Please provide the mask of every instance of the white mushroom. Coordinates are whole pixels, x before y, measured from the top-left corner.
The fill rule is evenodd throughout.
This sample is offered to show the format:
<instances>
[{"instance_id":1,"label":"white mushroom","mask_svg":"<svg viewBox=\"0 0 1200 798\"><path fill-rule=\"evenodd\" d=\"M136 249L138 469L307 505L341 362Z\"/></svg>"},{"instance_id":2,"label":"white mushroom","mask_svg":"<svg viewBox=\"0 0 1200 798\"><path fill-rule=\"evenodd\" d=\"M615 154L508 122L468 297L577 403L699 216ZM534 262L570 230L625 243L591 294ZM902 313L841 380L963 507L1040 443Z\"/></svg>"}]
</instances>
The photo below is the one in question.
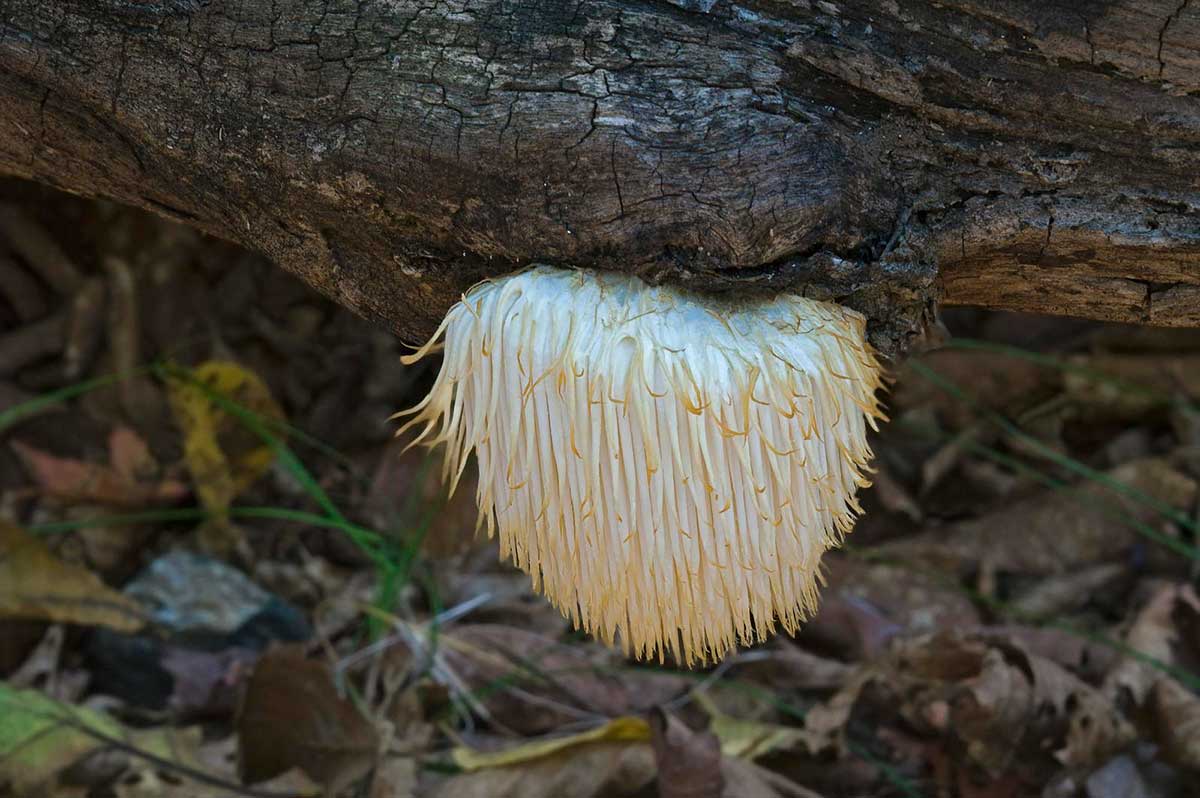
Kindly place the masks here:
<instances>
[{"instance_id":1,"label":"white mushroom","mask_svg":"<svg viewBox=\"0 0 1200 798\"><path fill-rule=\"evenodd\" d=\"M474 286L450 311L433 338L406 363L444 346L443 366L429 395L412 410L409 425L424 425L417 440L447 446L445 472L454 489L473 450L478 458L480 524L499 536L501 549L575 625L640 657L671 655L687 665L718 659L733 647L765 639L779 623L790 632L816 609L822 555L849 531L860 508L854 497L870 458L866 429L883 416L876 394L883 378L860 315L837 305L791 295L746 299L707 296L653 285L623 274L538 267Z\"/></svg>"}]
</instances>

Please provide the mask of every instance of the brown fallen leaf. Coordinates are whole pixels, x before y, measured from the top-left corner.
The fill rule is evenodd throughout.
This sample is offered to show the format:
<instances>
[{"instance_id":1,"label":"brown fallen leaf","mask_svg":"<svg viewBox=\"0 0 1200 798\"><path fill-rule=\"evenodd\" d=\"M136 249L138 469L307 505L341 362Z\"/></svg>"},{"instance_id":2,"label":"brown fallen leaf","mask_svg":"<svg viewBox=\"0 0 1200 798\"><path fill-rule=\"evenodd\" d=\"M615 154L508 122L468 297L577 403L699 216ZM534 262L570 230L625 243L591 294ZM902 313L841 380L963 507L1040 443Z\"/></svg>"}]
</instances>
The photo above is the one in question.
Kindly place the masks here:
<instances>
[{"instance_id":1,"label":"brown fallen leaf","mask_svg":"<svg viewBox=\"0 0 1200 798\"><path fill-rule=\"evenodd\" d=\"M847 680L852 669L850 665L811 653L787 638L778 637L755 651L764 657L750 660L738 667L739 676L754 682L768 685L774 690L830 690L838 688Z\"/></svg>"},{"instance_id":2,"label":"brown fallen leaf","mask_svg":"<svg viewBox=\"0 0 1200 798\"><path fill-rule=\"evenodd\" d=\"M852 660L869 660L878 654L892 638L904 630L891 620L881 607L868 599L856 595L844 593L835 589L822 598L818 613L798 632L797 639L801 644Z\"/></svg>"},{"instance_id":3,"label":"brown fallen leaf","mask_svg":"<svg viewBox=\"0 0 1200 798\"><path fill-rule=\"evenodd\" d=\"M658 708L649 714L651 740L659 766L658 786L660 798L702 798L718 795L722 798L821 798L818 794L784 776L756 764L754 759L776 753L813 748L806 729L734 718L721 712L705 693L697 693L696 702L711 718L708 730L695 733L678 719Z\"/></svg>"},{"instance_id":4,"label":"brown fallen leaf","mask_svg":"<svg viewBox=\"0 0 1200 798\"><path fill-rule=\"evenodd\" d=\"M1138 707L1144 703L1150 691L1161 676L1161 671L1146 661L1147 657L1167 665L1176 664L1175 650L1181 636L1173 617L1181 606L1190 608L1193 613L1200 615L1200 598L1189 584L1160 584L1139 612L1125 635L1125 645L1140 656L1123 656L1105 676L1104 691L1115 700L1131 700Z\"/></svg>"},{"instance_id":5,"label":"brown fallen leaf","mask_svg":"<svg viewBox=\"0 0 1200 798\"><path fill-rule=\"evenodd\" d=\"M680 720L661 709L654 709L649 716L651 741L658 767L658 786L660 798L720 798L725 785L721 768L722 757L720 740L711 732L695 732Z\"/></svg>"},{"instance_id":6,"label":"brown fallen leaf","mask_svg":"<svg viewBox=\"0 0 1200 798\"><path fill-rule=\"evenodd\" d=\"M1068 572L1085 565L1121 558L1134 543L1143 540L1127 519L1151 525L1162 520L1158 510L1091 479L1064 491L1047 491L980 518L957 523L940 532L913 536L905 540L878 546L877 553L899 561L927 564L948 571L971 572L985 562L990 569L1032 575ZM1152 498L1158 503L1189 513L1198 496L1198 482L1163 459L1150 458L1132 461L1105 472L1105 477Z\"/></svg>"},{"instance_id":7,"label":"brown fallen leaf","mask_svg":"<svg viewBox=\"0 0 1200 798\"><path fill-rule=\"evenodd\" d=\"M0 617L32 619L91 626L104 626L126 633L138 631L145 623L145 612L137 602L105 585L96 575L81 567L65 563L56 557L43 542L13 524L0 521Z\"/></svg>"},{"instance_id":8,"label":"brown fallen leaf","mask_svg":"<svg viewBox=\"0 0 1200 798\"><path fill-rule=\"evenodd\" d=\"M126 470L134 467L128 460L116 462L111 466L55 456L15 440L10 445L39 487L47 495L66 504L88 503L124 508L135 508L179 502L188 495L188 487L178 480L166 478L143 482L144 466L138 471ZM112 439L117 447L127 447L131 436L136 436L131 430L115 430ZM118 451L117 457L129 458L130 452Z\"/></svg>"},{"instance_id":9,"label":"brown fallen leaf","mask_svg":"<svg viewBox=\"0 0 1200 798\"><path fill-rule=\"evenodd\" d=\"M993 779L1013 779L1032 784L1042 783L1065 765L1073 767L1094 766L1133 740L1135 733L1115 704L1106 696L1053 661L1025 650L1018 642L1001 639L995 629L984 633L947 632L896 641L886 654L856 674L838 694L808 712L804 722L812 741L848 752L842 736L852 715L861 713L874 718L878 728L898 727L943 740L949 749L962 752Z\"/></svg>"},{"instance_id":10,"label":"brown fallen leaf","mask_svg":"<svg viewBox=\"0 0 1200 798\"><path fill-rule=\"evenodd\" d=\"M307 658L300 646L282 646L268 652L259 661L251 675L237 720L239 776L246 783L261 783L297 767L332 794L364 776L376 762L380 741L375 728L350 701L339 695L334 685L331 669L326 663Z\"/></svg>"},{"instance_id":11,"label":"brown fallen leaf","mask_svg":"<svg viewBox=\"0 0 1200 798\"><path fill-rule=\"evenodd\" d=\"M984 639L993 640L1002 644L1006 642L1018 645L1025 651L1053 661L1091 683L1098 681L1111 668L1118 658L1117 652L1109 645L1074 634L1060 628L1031 626L1018 624L1007 624L995 626L985 626L971 631Z\"/></svg>"},{"instance_id":12,"label":"brown fallen leaf","mask_svg":"<svg viewBox=\"0 0 1200 798\"><path fill-rule=\"evenodd\" d=\"M202 771L224 782L238 784L237 759L238 742L236 733L204 741L197 749L197 759ZM278 776L266 781L255 784L255 790L264 794L270 793L291 798L316 798L324 795L321 787L298 768L293 768ZM239 793L215 785L207 787L184 781L185 786L193 787L194 792L184 792L181 798L228 798Z\"/></svg>"},{"instance_id":13,"label":"brown fallen leaf","mask_svg":"<svg viewBox=\"0 0 1200 798\"><path fill-rule=\"evenodd\" d=\"M1056 760L1072 768L1094 765L1132 741L1135 733L1114 704L1104 695L1052 661L1030 653L1013 644L996 644L985 651L978 674L961 681L951 700L950 726L958 737L970 742L971 758L985 767L995 778L1026 765L1034 751L1053 751Z\"/></svg>"},{"instance_id":14,"label":"brown fallen leaf","mask_svg":"<svg viewBox=\"0 0 1200 798\"><path fill-rule=\"evenodd\" d=\"M819 643L822 651L832 651L852 660L869 659L877 655L894 636L902 632L915 633L969 627L979 622L979 614L969 597L955 584L949 583L945 574L920 563L900 565L838 555L825 558L828 582L818 614L807 623L798 636L799 641Z\"/></svg>"},{"instance_id":15,"label":"brown fallen leaf","mask_svg":"<svg viewBox=\"0 0 1200 798\"><path fill-rule=\"evenodd\" d=\"M1135 731L1107 696L1052 660L1036 655L1016 645L996 649L1002 652L1008 667L1028 676L1032 687L1029 717L1021 721L1028 726L1035 726L1037 720L1049 715L1050 721L1039 730L1049 739L1062 739L1061 746L1053 752L1056 759L1069 767L1087 767L1121 749L1135 739Z\"/></svg>"},{"instance_id":16,"label":"brown fallen leaf","mask_svg":"<svg viewBox=\"0 0 1200 798\"><path fill-rule=\"evenodd\" d=\"M1153 688L1152 697L1156 736L1167 758L1176 765L1200 773L1200 697L1171 678L1160 678Z\"/></svg>"},{"instance_id":17,"label":"brown fallen leaf","mask_svg":"<svg viewBox=\"0 0 1200 798\"><path fill-rule=\"evenodd\" d=\"M1086 604L1093 594L1110 594L1121 581L1132 581L1130 570L1122 563L1102 563L1061 574L1053 575L1039 580L1034 584L1014 597L1010 602L1009 609L1013 617L1035 621L1061 615L1075 610Z\"/></svg>"}]
</instances>

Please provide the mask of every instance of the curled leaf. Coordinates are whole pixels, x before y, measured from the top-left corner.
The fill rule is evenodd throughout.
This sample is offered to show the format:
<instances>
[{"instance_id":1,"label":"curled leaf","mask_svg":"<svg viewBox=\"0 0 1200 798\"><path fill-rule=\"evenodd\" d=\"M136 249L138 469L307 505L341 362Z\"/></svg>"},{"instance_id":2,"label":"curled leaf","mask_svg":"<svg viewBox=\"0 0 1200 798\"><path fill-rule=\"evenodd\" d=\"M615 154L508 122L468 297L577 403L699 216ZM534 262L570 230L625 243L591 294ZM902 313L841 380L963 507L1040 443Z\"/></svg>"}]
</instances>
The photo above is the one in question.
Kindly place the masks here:
<instances>
[{"instance_id":1,"label":"curled leaf","mask_svg":"<svg viewBox=\"0 0 1200 798\"><path fill-rule=\"evenodd\" d=\"M572 735L532 741L515 747L495 752L480 752L464 746L457 747L451 752L454 763L464 770L469 771L520 764L547 757L584 744L597 742L646 741L650 739L650 729L645 720L634 716L619 717L588 731Z\"/></svg>"},{"instance_id":2,"label":"curled leaf","mask_svg":"<svg viewBox=\"0 0 1200 798\"><path fill-rule=\"evenodd\" d=\"M211 511L222 512L269 468L274 458L274 450L230 413L230 406L237 406L254 416L282 420L284 415L263 380L256 374L235 363L224 361L208 361L190 370L190 379L180 376L169 379L170 404L184 438L184 456L201 503Z\"/></svg>"},{"instance_id":3,"label":"curled leaf","mask_svg":"<svg viewBox=\"0 0 1200 798\"><path fill-rule=\"evenodd\" d=\"M64 562L52 553L44 542L12 524L0 522L0 617L31 619L91 626L103 626L124 632L135 632L145 624L144 610L134 600L108 587L93 573L82 567Z\"/></svg>"}]
</instances>

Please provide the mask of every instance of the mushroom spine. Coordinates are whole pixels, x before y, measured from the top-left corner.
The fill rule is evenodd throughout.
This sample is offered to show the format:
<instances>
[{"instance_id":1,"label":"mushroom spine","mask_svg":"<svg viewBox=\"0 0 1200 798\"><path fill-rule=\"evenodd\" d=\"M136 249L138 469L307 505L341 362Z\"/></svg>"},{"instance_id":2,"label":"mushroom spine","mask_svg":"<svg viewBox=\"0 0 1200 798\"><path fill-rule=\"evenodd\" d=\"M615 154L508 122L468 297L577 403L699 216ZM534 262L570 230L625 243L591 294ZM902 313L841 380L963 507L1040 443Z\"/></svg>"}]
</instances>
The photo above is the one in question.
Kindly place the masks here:
<instances>
[{"instance_id":1,"label":"mushroom spine","mask_svg":"<svg viewBox=\"0 0 1200 798\"><path fill-rule=\"evenodd\" d=\"M444 471L453 491L474 451L477 460L480 521L502 550L575 625L640 657L671 655L687 665L718 659L733 647L765 639L779 624L791 632L816 609L822 555L852 528L870 454L866 433L883 415L877 395L883 376L860 315L838 305L786 294L767 298L713 297L646 283L633 275L539 267L476 285L450 311L432 339L405 362L444 348L442 367L428 396L408 412L420 443L446 445Z\"/></svg>"}]
</instances>

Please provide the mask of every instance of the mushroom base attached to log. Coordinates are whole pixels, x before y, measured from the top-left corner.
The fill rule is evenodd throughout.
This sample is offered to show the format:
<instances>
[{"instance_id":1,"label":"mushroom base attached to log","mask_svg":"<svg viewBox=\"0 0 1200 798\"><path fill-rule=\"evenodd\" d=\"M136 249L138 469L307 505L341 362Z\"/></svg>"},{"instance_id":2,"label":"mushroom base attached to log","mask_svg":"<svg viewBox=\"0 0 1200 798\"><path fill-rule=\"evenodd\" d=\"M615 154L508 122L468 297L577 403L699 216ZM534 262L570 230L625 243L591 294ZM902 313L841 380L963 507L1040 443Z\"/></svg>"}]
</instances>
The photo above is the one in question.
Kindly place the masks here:
<instances>
[{"instance_id":1,"label":"mushroom base attached to log","mask_svg":"<svg viewBox=\"0 0 1200 798\"><path fill-rule=\"evenodd\" d=\"M883 416L876 394L882 380L878 358L864 339L865 320L852 310L791 295L752 300L710 297L647 284L628 275L538 267L473 287L449 313L432 340L407 361L416 360L444 345L444 363L430 394L412 410L409 425L424 425L417 441L447 445L445 473L454 488L473 450L478 460L480 524L500 538L501 553L530 575L534 584L579 627L640 657L671 655L687 665L719 659L735 645L765 639L779 622L791 632L815 609L822 555L852 528L868 458L867 427Z\"/></svg>"}]
</instances>

